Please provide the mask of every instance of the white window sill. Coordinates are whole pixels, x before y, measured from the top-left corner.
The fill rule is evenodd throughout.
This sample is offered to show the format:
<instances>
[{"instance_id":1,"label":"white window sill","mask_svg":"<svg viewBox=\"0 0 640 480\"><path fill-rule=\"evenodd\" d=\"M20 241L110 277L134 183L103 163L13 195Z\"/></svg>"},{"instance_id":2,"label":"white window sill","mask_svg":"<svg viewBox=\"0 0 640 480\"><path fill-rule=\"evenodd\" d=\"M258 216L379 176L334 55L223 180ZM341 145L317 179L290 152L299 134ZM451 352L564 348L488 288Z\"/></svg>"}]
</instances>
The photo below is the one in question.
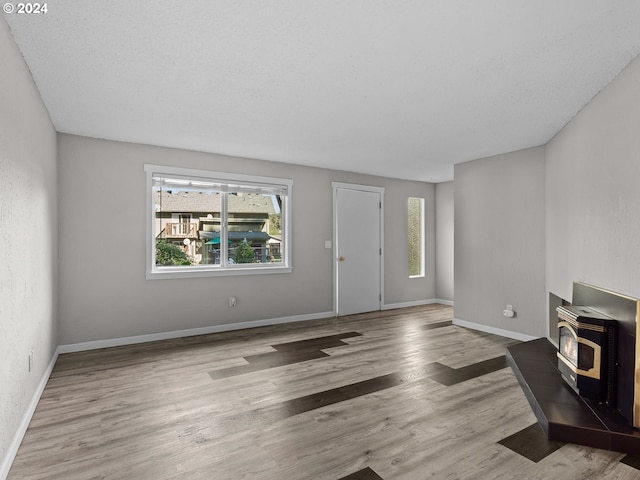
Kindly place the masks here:
<instances>
[{"instance_id":1,"label":"white window sill","mask_svg":"<svg viewBox=\"0 0 640 480\"><path fill-rule=\"evenodd\" d=\"M243 267L229 267L225 269L218 268L168 267L153 270L146 273L146 280L153 280L169 279L184 278L215 277L250 275L275 274L291 273L294 268L286 266L270 266L266 267L255 267L251 268Z\"/></svg>"}]
</instances>

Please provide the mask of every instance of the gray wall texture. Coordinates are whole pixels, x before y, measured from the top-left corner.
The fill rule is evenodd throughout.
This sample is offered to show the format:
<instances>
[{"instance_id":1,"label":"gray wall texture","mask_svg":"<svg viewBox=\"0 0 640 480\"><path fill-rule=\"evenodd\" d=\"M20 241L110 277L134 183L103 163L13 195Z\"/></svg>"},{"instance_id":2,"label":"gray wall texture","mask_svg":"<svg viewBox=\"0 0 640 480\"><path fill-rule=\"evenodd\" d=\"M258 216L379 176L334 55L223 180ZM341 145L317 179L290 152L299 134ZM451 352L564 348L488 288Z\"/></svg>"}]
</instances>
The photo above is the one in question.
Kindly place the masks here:
<instances>
[{"instance_id":1,"label":"gray wall texture","mask_svg":"<svg viewBox=\"0 0 640 480\"><path fill-rule=\"evenodd\" d=\"M58 243L56 164L56 134L30 73L14 42L4 18L0 17L0 273L0 479L7 468L7 458L13 439L57 347L58 274ZM30 351L34 352L33 368L30 373L28 360Z\"/></svg>"},{"instance_id":2,"label":"gray wall texture","mask_svg":"<svg viewBox=\"0 0 640 480\"><path fill-rule=\"evenodd\" d=\"M549 314L546 308L549 292L571 301L573 281L579 281L638 298L640 294L640 187L640 58L636 58L586 106L545 146L460 164L455 167L455 318L508 332L536 336L549 336ZM517 315L513 320L502 317L502 310L507 303L514 305Z\"/></svg>"},{"instance_id":3,"label":"gray wall texture","mask_svg":"<svg viewBox=\"0 0 640 480\"><path fill-rule=\"evenodd\" d=\"M69 344L166 332L333 311L333 251L324 248L324 241L332 239L332 181L385 187L385 225L384 304L426 301L435 298L435 186L429 183L404 181L272 162L94 139L61 134L59 138L60 222L60 343ZM293 274L181 279L145 280L145 163L289 178L293 179ZM418 279L408 279L407 200L409 196L424 197L426 208L426 277ZM228 296L238 297L238 307L228 308Z\"/></svg>"},{"instance_id":4,"label":"gray wall texture","mask_svg":"<svg viewBox=\"0 0 640 480\"><path fill-rule=\"evenodd\" d=\"M455 165L454 205L455 215L455 300L454 315L457 319L502 330L537 337L546 336L544 270L545 260L544 147L538 147ZM513 319L504 317L503 312L507 304L513 305L516 315Z\"/></svg>"},{"instance_id":5,"label":"gray wall texture","mask_svg":"<svg viewBox=\"0 0 640 480\"><path fill-rule=\"evenodd\" d=\"M454 182L443 182L436 185L436 211L435 215L436 219L436 253L435 257L436 269L436 299L454 302Z\"/></svg>"},{"instance_id":6,"label":"gray wall texture","mask_svg":"<svg viewBox=\"0 0 640 480\"><path fill-rule=\"evenodd\" d=\"M547 290L570 301L573 281L580 281L638 298L640 294L640 57L638 57L589 103L546 147L546 274Z\"/></svg>"}]
</instances>

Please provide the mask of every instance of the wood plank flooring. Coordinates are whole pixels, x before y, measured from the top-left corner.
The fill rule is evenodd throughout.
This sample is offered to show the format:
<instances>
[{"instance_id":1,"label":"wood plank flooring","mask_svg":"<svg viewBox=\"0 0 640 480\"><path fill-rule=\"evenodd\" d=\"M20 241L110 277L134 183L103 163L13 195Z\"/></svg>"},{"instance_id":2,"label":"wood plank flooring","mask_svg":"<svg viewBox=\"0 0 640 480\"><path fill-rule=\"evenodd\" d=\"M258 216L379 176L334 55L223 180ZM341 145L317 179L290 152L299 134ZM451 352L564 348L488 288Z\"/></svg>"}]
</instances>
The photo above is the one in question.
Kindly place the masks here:
<instances>
[{"instance_id":1,"label":"wood plank flooring","mask_svg":"<svg viewBox=\"0 0 640 480\"><path fill-rule=\"evenodd\" d=\"M453 326L451 307L437 305L401 309L61 355L52 374L10 472L8 480L205 479L316 479L320 480L415 479L640 479L634 459L622 454L569 444L548 444L511 370L506 366L504 353L513 340Z\"/></svg>"}]
</instances>

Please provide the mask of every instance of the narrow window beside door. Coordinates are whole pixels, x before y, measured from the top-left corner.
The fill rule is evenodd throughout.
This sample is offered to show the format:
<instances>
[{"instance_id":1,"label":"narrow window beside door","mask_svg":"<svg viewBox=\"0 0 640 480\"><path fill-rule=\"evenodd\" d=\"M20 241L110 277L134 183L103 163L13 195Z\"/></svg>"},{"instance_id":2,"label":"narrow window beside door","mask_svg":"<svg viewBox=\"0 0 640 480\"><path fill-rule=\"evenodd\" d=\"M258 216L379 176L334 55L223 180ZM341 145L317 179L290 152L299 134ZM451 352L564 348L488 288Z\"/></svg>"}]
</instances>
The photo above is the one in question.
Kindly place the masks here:
<instances>
[{"instance_id":1,"label":"narrow window beside door","mask_svg":"<svg viewBox=\"0 0 640 480\"><path fill-rule=\"evenodd\" d=\"M424 198L419 198L409 197L408 202L408 256L409 278L424 277Z\"/></svg>"}]
</instances>

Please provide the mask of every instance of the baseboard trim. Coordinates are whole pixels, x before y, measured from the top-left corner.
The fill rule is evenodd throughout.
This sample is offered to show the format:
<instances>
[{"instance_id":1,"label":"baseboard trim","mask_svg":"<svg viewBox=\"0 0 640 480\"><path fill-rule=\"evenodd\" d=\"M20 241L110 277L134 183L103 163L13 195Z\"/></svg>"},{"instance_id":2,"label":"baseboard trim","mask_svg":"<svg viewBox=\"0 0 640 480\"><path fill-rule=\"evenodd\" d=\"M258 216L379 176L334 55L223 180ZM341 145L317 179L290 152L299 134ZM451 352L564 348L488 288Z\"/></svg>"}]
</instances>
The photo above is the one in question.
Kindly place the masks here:
<instances>
[{"instance_id":1,"label":"baseboard trim","mask_svg":"<svg viewBox=\"0 0 640 480\"><path fill-rule=\"evenodd\" d=\"M415 301L386 304L381 307L381 310L388 310L402 308L417 306L433 304L443 304L453 306L453 302L447 300L435 299L424 299Z\"/></svg>"},{"instance_id":2,"label":"baseboard trim","mask_svg":"<svg viewBox=\"0 0 640 480\"><path fill-rule=\"evenodd\" d=\"M0 465L0 480L6 480L16 455L35 411L49 379L54 367L59 354L59 349L56 350L40 381L24 414L16 432Z\"/></svg>"},{"instance_id":3,"label":"baseboard trim","mask_svg":"<svg viewBox=\"0 0 640 480\"><path fill-rule=\"evenodd\" d=\"M454 306L454 301L450 300L440 299L436 299L436 303L442 304L450 306Z\"/></svg>"},{"instance_id":4,"label":"baseboard trim","mask_svg":"<svg viewBox=\"0 0 640 480\"><path fill-rule=\"evenodd\" d=\"M494 327L488 326L454 318L453 320L453 324L467 328L497 335L521 341L530 341L539 338L534 336L506 330Z\"/></svg>"},{"instance_id":5,"label":"baseboard trim","mask_svg":"<svg viewBox=\"0 0 640 480\"><path fill-rule=\"evenodd\" d=\"M181 330L134 336L62 345L58 347L58 353L71 353L141 343L215 333L288 323L335 317L335 312L320 312L316 313L299 315L236 323Z\"/></svg>"}]
</instances>

